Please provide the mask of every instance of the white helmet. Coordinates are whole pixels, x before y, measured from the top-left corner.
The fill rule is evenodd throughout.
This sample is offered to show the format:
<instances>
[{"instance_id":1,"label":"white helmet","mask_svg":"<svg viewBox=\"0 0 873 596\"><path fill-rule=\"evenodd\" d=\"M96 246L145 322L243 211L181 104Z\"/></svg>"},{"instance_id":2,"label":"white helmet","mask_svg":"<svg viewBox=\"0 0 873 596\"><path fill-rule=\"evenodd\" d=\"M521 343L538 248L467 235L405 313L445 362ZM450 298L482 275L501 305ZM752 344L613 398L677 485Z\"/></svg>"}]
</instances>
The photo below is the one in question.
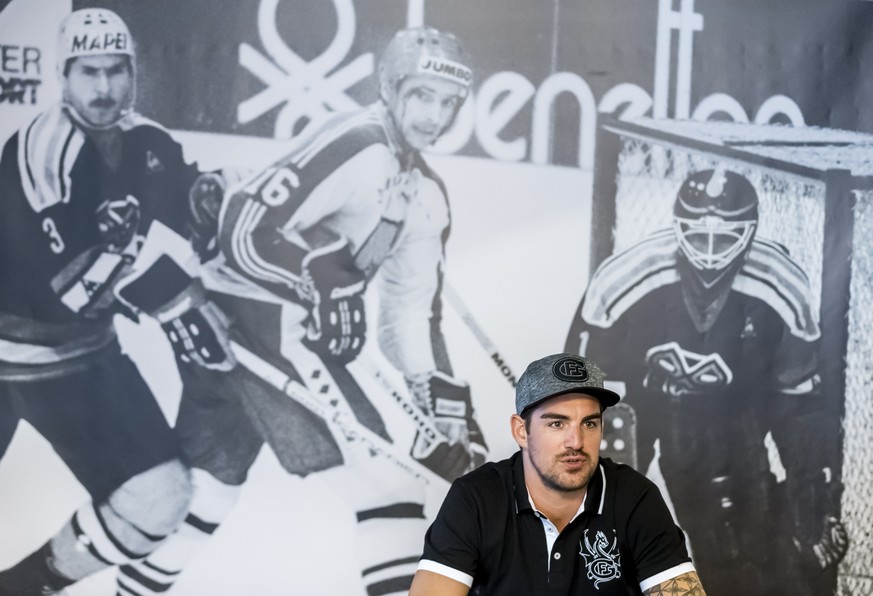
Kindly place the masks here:
<instances>
[{"instance_id":1,"label":"white helmet","mask_svg":"<svg viewBox=\"0 0 873 596\"><path fill-rule=\"evenodd\" d=\"M402 80L407 76L416 75L432 76L451 81L461 86L461 96L465 98L472 84L473 77L469 62L469 57L453 34L439 31L431 27L418 27L399 31L388 44L379 63L379 78L381 91L393 94ZM391 99L383 95L383 100Z\"/></svg>"},{"instance_id":2,"label":"white helmet","mask_svg":"<svg viewBox=\"0 0 873 596\"><path fill-rule=\"evenodd\" d=\"M121 54L129 56L133 65L135 57L133 41L127 26L117 14L107 9L91 9L76 10L67 16L61 25L58 40L58 67L60 74L64 73L69 60L77 57L112 54Z\"/></svg>"}]
</instances>

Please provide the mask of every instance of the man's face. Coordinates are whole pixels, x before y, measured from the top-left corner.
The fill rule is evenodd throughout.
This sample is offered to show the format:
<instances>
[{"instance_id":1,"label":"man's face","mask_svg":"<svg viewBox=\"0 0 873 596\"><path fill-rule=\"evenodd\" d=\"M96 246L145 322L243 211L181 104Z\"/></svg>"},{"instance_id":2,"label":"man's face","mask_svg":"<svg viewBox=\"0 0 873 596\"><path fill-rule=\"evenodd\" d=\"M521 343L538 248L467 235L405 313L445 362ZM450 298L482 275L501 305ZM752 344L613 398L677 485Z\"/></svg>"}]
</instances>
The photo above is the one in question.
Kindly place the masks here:
<instances>
[{"instance_id":1,"label":"man's face","mask_svg":"<svg viewBox=\"0 0 873 596\"><path fill-rule=\"evenodd\" d=\"M133 82L130 59L126 55L116 54L80 57L73 59L65 79L65 99L87 123L98 128L110 125L120 119L123 111L129 107L132 100Z\"/></svg>"},{"instance_id":2,"label":"man's face","mask_svg":"<svg viewBox=\"0 0 873 596\"><path fill-rule=\"evenodd\" d=\"M597 466L602 435L602 415L600 403L596 398L580 393L570 393L549 399L535 406L530 416L529 430L525 426L524 419L514 414L511 424L514 437L523 450L526 478L527 482L538 482L548 489L560 492L580 492L585 489Z\"/></svg>"},{"instance_id":3,"label":"man's face","mask_svg":"<svg viewBox=\"0 0 873 596\"><path fill-rule=\"evenodd\" d=\"M433 77L416 75L408 77L401 82L388 107L392 114L395 124L406 143L415 150L422 150L433 144L451 122L463 101L463 89L459 84Z\"/></svg>"}]
</instances>

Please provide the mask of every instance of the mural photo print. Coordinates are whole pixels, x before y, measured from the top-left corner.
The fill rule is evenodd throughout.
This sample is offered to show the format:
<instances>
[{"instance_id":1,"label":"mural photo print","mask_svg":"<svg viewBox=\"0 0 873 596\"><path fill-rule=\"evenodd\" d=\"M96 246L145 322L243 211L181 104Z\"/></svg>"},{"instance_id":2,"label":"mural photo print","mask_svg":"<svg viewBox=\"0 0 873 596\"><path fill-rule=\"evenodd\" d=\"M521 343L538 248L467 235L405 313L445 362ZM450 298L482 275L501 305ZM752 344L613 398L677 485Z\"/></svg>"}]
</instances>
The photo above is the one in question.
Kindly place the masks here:
<instances>
[{"instance_id":1,"label":"mural photo print","mask_svg":"<svg viewBox=\"0 0 873 596\"><path fill-rule=\"evenodd\" d=\"M862 0L783 3L677 0L368 0L10 0L0 3L0 580L0 595L407 594L431 524L453 479L518 450L508 430L518 372L529 361L561 350L593 358L622 402L605 412L600 456L630 465L654 481L680 527L706 594L873 595L873 473L873 321L870 316L873 269L873 99L865 66L873 61L873 3ZM616 587L588 566L592 595ZM609 578L637 572L613 562ZM596 566L591 544L578 555Z\"/></svg>"}]
</instances>

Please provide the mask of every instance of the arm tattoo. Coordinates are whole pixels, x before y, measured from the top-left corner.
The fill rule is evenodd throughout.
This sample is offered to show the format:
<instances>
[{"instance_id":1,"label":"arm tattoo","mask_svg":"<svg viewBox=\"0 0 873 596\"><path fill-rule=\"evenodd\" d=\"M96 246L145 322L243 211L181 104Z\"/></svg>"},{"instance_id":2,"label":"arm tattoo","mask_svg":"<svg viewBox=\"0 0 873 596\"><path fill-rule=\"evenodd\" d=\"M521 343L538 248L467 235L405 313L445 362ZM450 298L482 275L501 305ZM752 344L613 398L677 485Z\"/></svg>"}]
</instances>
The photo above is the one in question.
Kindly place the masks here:
<instances>
[{"instance_id":1,"label":"arm tattoo","mask_svg":"<svg viewBox=\"0 0 873 596\"><path fill-rule=\"evenodd\" d=\"M696 572L689 572L656 585L644 592L644 596L706 596Z\"/></svg>"}]
</instances>

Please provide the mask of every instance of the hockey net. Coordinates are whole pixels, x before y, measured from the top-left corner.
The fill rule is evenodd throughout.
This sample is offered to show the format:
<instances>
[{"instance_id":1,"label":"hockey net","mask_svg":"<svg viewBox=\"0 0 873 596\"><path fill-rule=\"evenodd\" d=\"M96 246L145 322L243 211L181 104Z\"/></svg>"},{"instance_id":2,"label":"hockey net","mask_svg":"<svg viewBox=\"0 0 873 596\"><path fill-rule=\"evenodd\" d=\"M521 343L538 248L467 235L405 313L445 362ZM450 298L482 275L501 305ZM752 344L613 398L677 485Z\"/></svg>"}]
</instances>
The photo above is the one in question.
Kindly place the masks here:
<instances>
[{"instance_id":1,"label":"hockey net","mask_svg":"<svg viewBox=\"0 0 873 596\"><path fill-rule=\"evenodd\" d=\"M690 173L723 165L747 177L759 192L759 222L757 237L780 243L809 277L813 298L813 312L827 313L830 305L821 310L824 268L847 267L850 283L848 312L829 314L822 324L848 317L848 338L843 347L846 358L843 415L842 518L850 534L851 548L839 571L839 594L873 594L873 535L869 530L873 525L873 465L873 399L873 285L873 159L873 137L848 131L717 122L699 122L640 119L603 125L607 132L619 138L615 180L595 179L595 202L607 201L614 195L614 203L606 208L595 207L593 254L602 257L624 250L651 232L670 227L673 203L680 186ZM841 214L853 229L851 254L833 254L824 237L834 214ZM598 167L597 177L605 176Z\"/></svg>"}]
</instances>

